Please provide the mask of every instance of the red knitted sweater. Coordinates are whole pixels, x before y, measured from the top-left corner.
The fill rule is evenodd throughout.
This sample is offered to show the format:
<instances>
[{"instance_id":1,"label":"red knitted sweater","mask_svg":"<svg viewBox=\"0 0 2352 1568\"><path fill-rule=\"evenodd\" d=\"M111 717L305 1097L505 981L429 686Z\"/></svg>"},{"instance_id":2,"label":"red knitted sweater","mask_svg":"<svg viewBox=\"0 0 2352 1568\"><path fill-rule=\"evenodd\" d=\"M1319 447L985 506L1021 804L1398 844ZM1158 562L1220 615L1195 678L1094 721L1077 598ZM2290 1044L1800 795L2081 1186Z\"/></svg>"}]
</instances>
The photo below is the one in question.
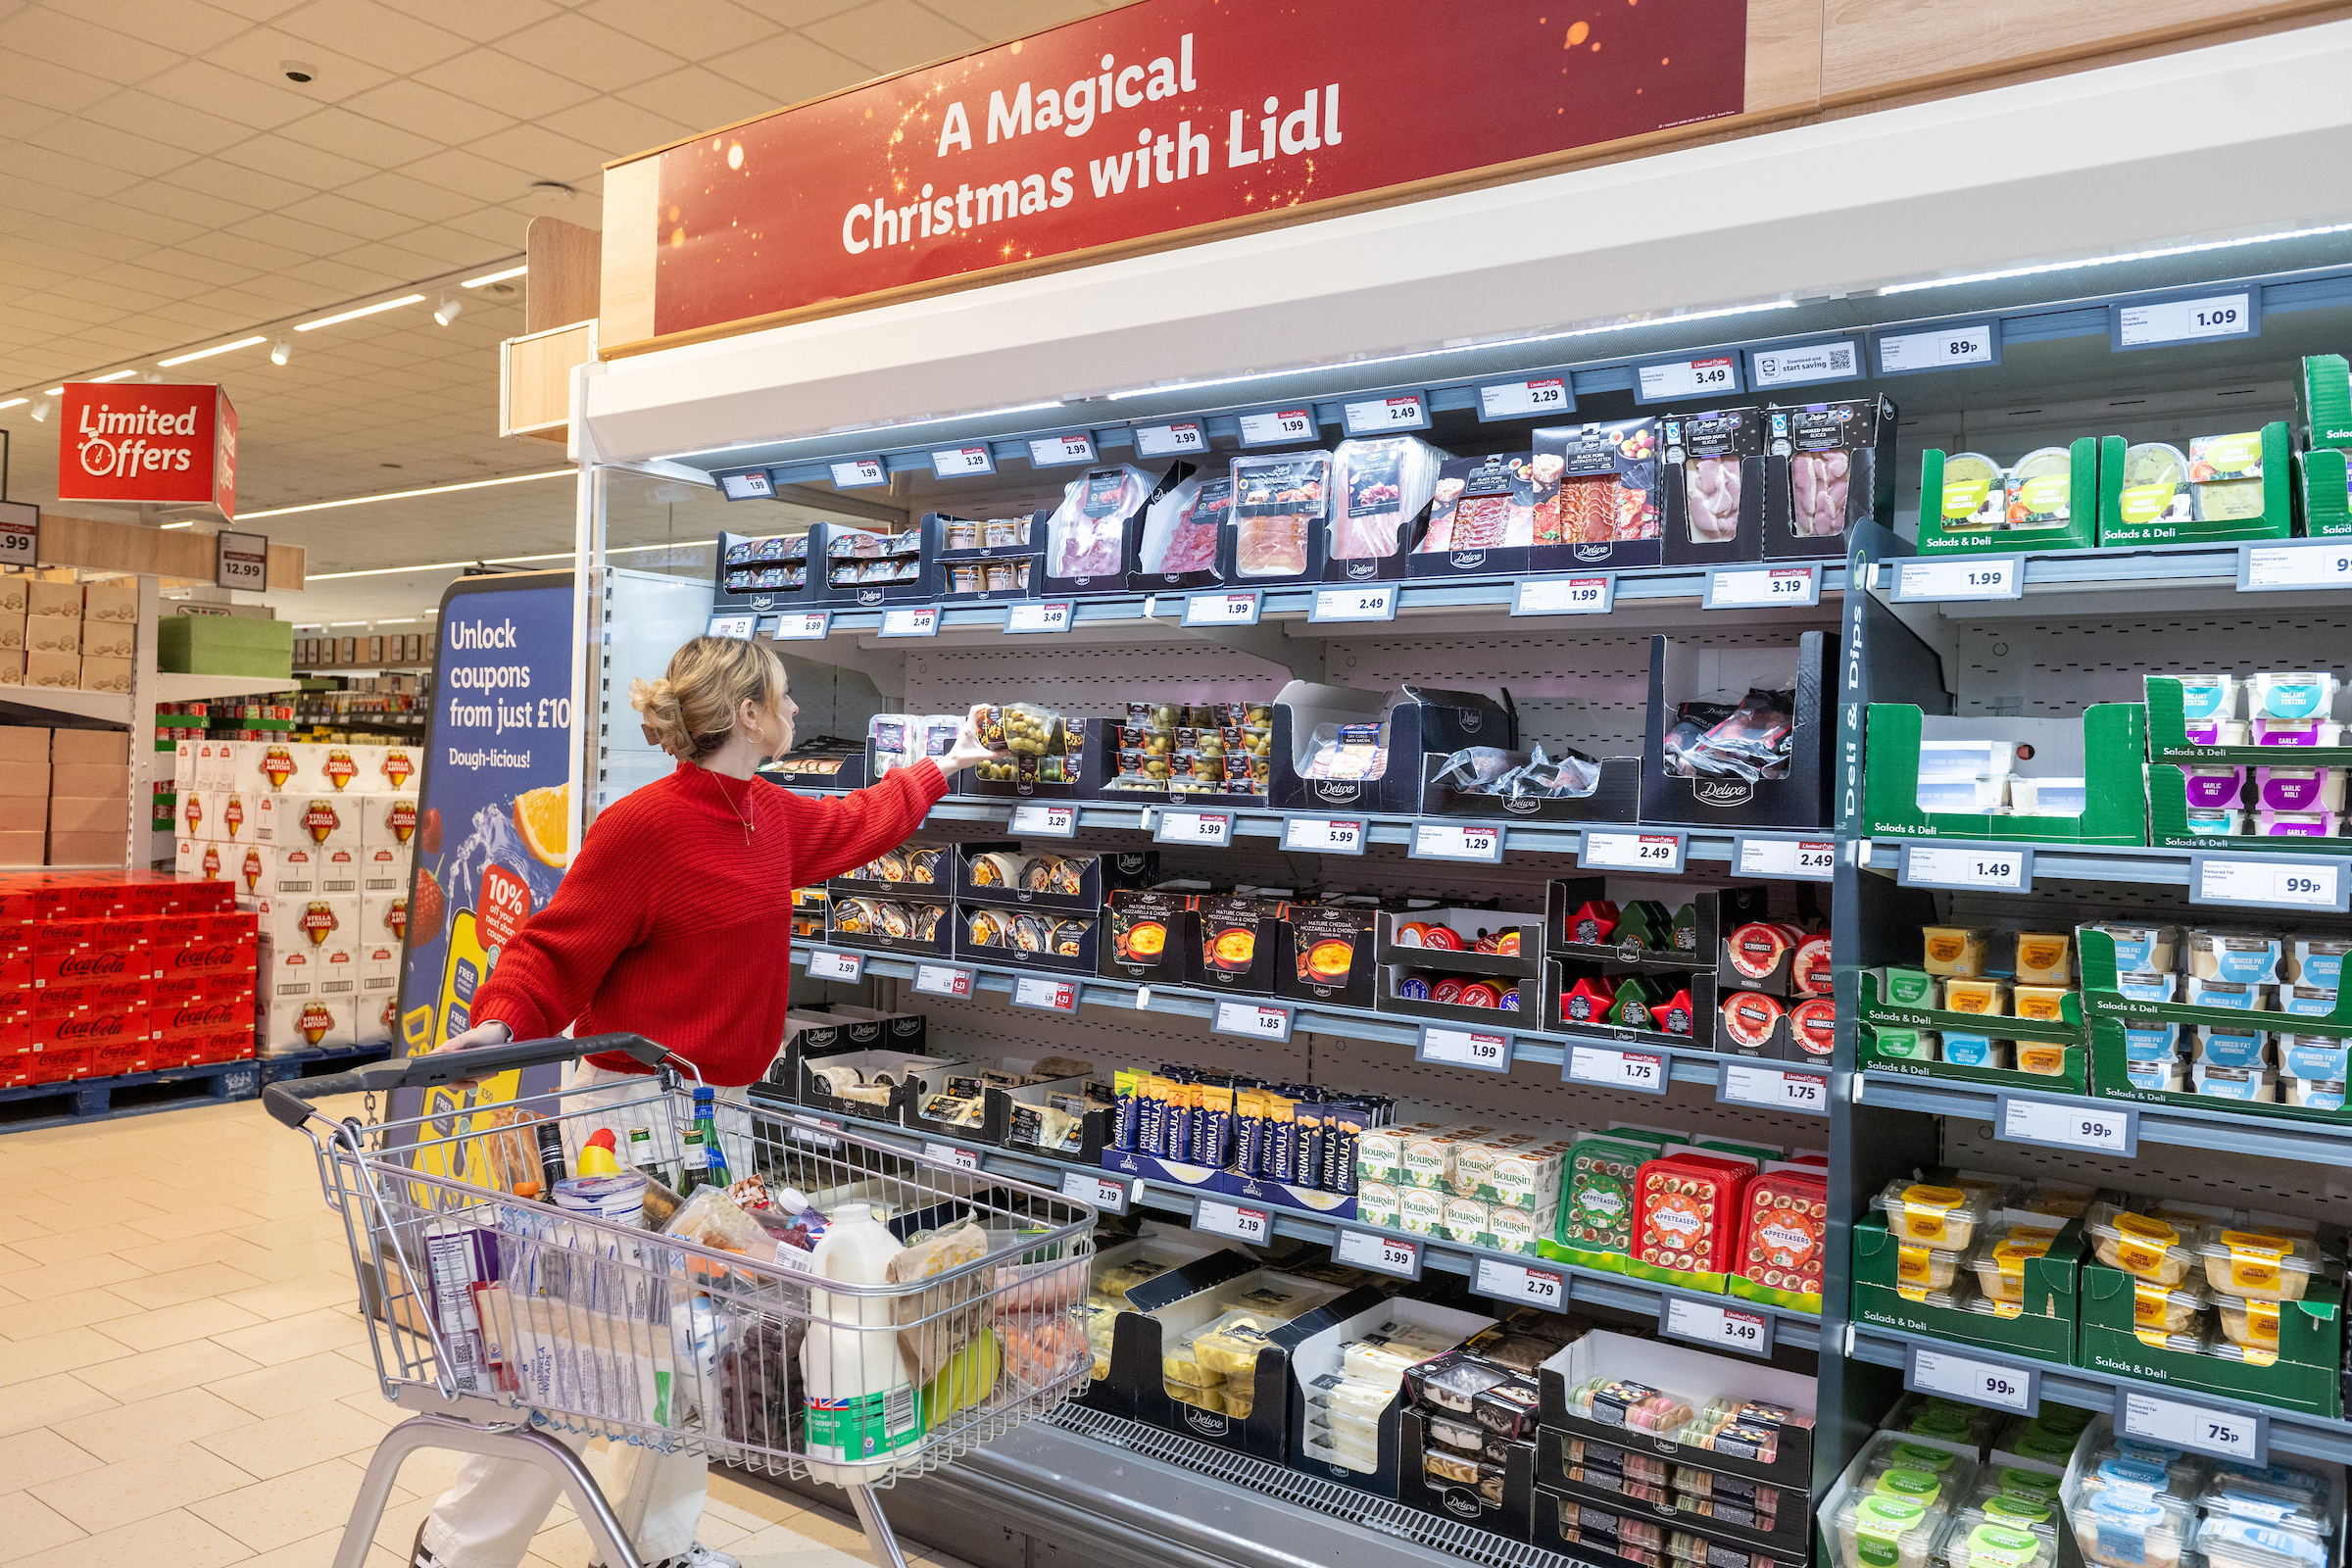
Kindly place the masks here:
<instances>
[{"instance_id":1,"label":"red knitted sweater","mask_svg":"<svg viewBox=\"0 0 2352 1568\"><path fill-rule=\"evenodd\" d=\"M712 1086L739 1087L760 1079L781 1047L789 1003L792 890L852 869L905 840L949 787L936 763L927 760L842 798L804 798L760 780L738 780L684 762L668 777L628 794L598 816L553 899L526 921L473 1000L473 1020L505 1022L517 1040L548 1038L576 1022L576 1034L636 1031L693 1063ZM597 1066L637 1073L648 1071L625 1054L606 1054L587 1058ZM743 818L748 800L754 827L747 846Z\"/></svg>"}]
</instances>

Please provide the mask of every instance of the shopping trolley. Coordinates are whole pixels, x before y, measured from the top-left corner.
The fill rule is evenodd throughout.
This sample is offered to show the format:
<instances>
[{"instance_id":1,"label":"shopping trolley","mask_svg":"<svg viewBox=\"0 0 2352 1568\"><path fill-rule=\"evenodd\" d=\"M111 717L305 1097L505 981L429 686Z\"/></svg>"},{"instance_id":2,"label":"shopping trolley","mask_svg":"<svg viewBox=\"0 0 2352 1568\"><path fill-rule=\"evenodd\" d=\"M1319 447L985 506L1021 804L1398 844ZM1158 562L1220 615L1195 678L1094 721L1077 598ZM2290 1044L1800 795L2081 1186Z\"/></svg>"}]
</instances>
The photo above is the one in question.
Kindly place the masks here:
<instances>
[{"instance_id":1,"label":"shopping trolley","mask_svg":"<svg viewBox=\"0 0 2352 1568\"><path fill-rule=\"evenodd\" d=\"M675 1193L650 1184L645 1225L620 1224L545 1201L558 1138L566 1172L598 1130L611 1128L625 1167L633 1130L647 1130L657 1163L677 1174L693 1110L693 1068L639 1035L535 1041L382 1063L338 1076L270 1084L263 1096L270 1115L312 1140L327 1204L343 1217L383 1393L413 1416L388 1432L368 1466L334 1563L361 1568L402 1460L421 1447L514 1459L546 1470L568 1495L604 1568L644 1568L577 1448L596 1437L844 1487L879 1564L906 1568L875 1491L937 1467L1063 1402L1090 1373L1082 1323L1095 1211L1063 1195L939 1163L825 1123L719 1102L718 1136L730 1175L774 1195L766 1209L694 1196L651 1229ZM815 1275L806 1246L827 1206L865 1200L902 1240L923 1242L899 1264L937 1267L928 1277L878 1285L838 1284ZM464 1082L615 1050L657 1069L648 1079L474 1105ZM810 1413L802 1353L811 1344L821 1366L897 1361L893 1386L858 1406L870 1418L846 1439L837 1373ZM375 1094L451 1085L459 1104L417 1118L374 1120ZM329 1120L310 1101L364 1090L369 1119Z\"/></svg>"}]
</instances>

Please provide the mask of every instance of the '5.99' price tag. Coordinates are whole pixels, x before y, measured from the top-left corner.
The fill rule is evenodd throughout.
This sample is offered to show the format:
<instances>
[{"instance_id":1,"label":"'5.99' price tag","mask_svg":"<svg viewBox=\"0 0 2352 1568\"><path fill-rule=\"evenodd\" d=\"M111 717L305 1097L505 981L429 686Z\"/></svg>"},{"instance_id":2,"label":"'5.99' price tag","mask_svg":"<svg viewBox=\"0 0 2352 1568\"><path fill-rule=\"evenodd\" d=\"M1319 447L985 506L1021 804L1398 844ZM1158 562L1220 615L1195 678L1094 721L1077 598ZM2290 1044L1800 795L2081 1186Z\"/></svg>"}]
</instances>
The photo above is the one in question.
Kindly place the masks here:
<instances>
[{"instance_id":1,"label":"'5.99' price tag","mask_svg":"<svg viewBox=\"0 0 2352 1568\"><path fill-rule=\"evenodd\" d=\"M1183 844L1203 847L1225 847L1231 843L1233 816L1231 812L1162 809L1158 811L1153 834L1153 842Z\"/></svg>"},{"instance_id":2,"label":"'5.99' price tag","mask_svg":"<svg viewBox=\"0 0 2352 1568\"><path fill-rule=\"evenodd\" d=\"M1301 816L1285 817L1282 844L1283 850L1305 853L1363 855L1368 826L1362 819L1337 819Z\"/></svg>"}]
</instances>

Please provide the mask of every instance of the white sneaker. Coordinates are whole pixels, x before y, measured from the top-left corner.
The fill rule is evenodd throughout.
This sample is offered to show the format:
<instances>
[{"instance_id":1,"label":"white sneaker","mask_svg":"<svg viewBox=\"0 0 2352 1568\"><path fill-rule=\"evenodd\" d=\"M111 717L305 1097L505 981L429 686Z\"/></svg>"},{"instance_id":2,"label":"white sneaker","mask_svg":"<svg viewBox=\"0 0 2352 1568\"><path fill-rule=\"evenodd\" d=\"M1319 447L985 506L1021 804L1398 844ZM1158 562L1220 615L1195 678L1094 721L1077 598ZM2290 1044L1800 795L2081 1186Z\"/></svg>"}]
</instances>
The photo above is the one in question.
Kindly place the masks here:
<instances>
[{"instance_id":1,"label":"white sneaker","mask_svg":"<svg viewBox=\"0 0 2352 1568\"><path fill-rule=\"evenodd\" d=\"M714 1550L697 1542L685 1552L645 1564L645 1568L742 1568L741 1560L735 1556ZM429 1563L420 1562L417 1568L430 1568Z\"/></svg>"}]
</instances>

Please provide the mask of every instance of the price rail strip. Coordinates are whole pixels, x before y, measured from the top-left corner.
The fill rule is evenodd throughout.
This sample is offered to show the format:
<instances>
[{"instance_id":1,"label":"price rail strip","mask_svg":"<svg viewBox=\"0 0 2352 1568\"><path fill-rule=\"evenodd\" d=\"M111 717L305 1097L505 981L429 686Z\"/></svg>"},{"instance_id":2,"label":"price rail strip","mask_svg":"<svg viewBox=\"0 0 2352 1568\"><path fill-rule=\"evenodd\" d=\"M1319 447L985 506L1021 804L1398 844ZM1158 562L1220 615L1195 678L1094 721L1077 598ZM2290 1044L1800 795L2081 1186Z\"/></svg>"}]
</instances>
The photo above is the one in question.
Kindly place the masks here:
<instances>
[{"instance_id":1,"label":"price rail strip","mask_svg":"<svg viewBox=\"0 0 2352 1568\"><path fill-rule=\"evenodd\" d=\"M2039 1371L2041 1399L2095 1410L2119 1409L2125 1393L2136 1393L2221 1411L2268 1417L2270 1446L2274 1452L2352 1464L2352 1422L2332 1420L2177 1385L2148 1382L2043 1360L2003 1348L1979 1347L1921 1336L1902 1334L1872 1325L1855 1324L1850 1331L1848 1358L1883 1366L1902 1368L1909 1347L1966 1357L1986 1353Z\"/></svg>"},{"instance_id":2,"label":"price rail strip","mask_svg":"<svg viewBox=\"0 0 2352 1568\"><path fill-rule=\"evenodd\" d=\"M2214 1109L2080 1095L2041 1089L1998 1089L1976 1083L1887 1071L1870 1071L1856 1075L1856 1100L1871 1106L1995 1122L2000 1095L2010 1093L2113 1113L2135 1109L2141 1142L2250 1154L2338 1167L2352 1162L2352 1124L2329 1126L2320 1123L2264 1118L2225 1105Z\"/></svg>"},{"instance_id":3,"label":"price rail strip","mask_svg":"<svg viewBox=\"0 0 2352 1568\"><path fill-rule=\"evenodd\" d=\"M2186 890L2193 886L2195 858L2300 858L2339 864L2352 876L2352 854L2315 850L2311 838L2249 838L2211 850L2172 849L2157 847L1934 838L1875 838L1868 840L1868 868L1892 872L1900 866L1902 846L1912 844L1961 851L2011 854L2032 851L2032 873L2034 881L2075 881L2165 886ZM2201 901L2199 908L2238 907L2279 912L2276 905Z\"/></svg>"},{"instance_id":4,"label":"price rail strip","mask_svg":"<svg viewBox=\"0 0 2352 1568\"><path fill-rule=\"evenodd\" d=\"M989 965L966 957L917 956L841 945L838 950L864 956L866 976L911 980L919 963L951 964L975 970L974 993L1009 996L1018 980L1043 978L1066 981L1079 987L1080 1005L1112 1005L1137 1009L1140 992L1151 991L1150 1011L1211 1019L1216 1002L1260 1001L1295 1008L1297 1032L1335 1034L1410 1048L1419 1042L1422 1019L1416 1016L1319 1005L1290 998L1202 991L1169 985L1143 985L1083 972ZM1559 1066L1570 1047L1578 1045L1670 1055L1673 1082L1715 1085L1722 1062L1750 1060L1702 1049L1681 1050L1594 1035L1549 1034L1513 1021L1522 1015L1496 1010L1495 1024L1515 1036L1513 1062ZM1795 1070L1807 1068L1805 1062L1759 1061L1757 1065ZM806 948L796 943L791 961L806 968Z\"/></svg>"}]
</instances>

